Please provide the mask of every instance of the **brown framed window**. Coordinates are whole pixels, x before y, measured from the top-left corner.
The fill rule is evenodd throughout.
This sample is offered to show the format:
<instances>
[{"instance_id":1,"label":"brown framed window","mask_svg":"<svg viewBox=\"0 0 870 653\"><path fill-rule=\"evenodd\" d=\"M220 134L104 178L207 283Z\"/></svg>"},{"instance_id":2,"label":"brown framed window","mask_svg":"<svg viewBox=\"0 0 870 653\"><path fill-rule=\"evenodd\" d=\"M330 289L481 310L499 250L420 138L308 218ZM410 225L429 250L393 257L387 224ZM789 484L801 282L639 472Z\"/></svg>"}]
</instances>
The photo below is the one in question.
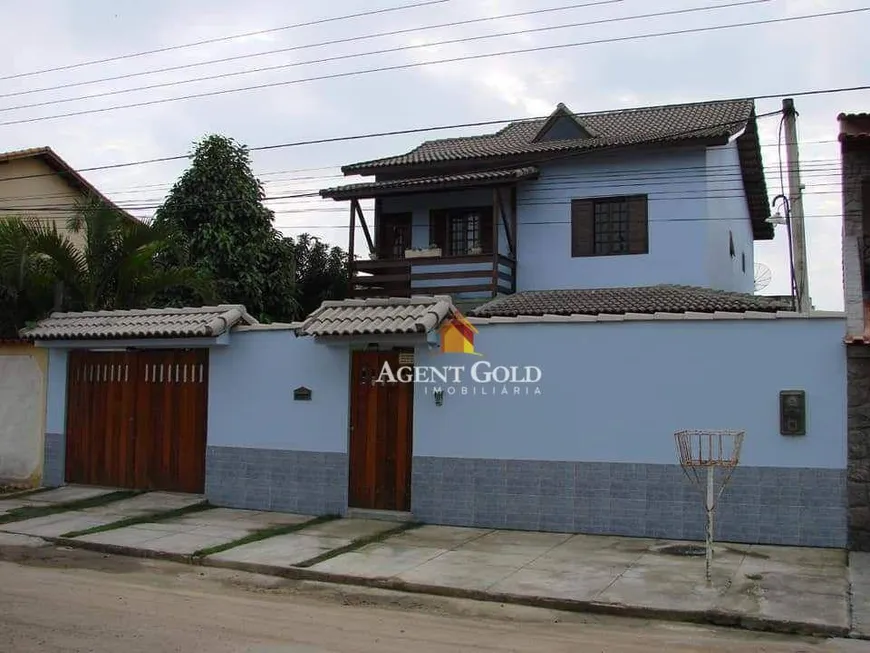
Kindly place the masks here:
<instances>
[{"instance_id":1,"label":"brown framed window","mask_svg":"<svg viewBox=\"0 0 870 653\"><path fill-rule=\"evenodd\" d=\"M377 249L379 257L385 259L403 259L405 250L411 247L412 213L394 213L392 214L381 214L378 219L377 232Z\"/></svg>"},{"instance_id":2,"label":"brown framed window","mask_svg":"<svg viewBox=\"0 0 870 653\"><path fill-rule=\"evenodd\" d=\"M571 206L571 237L572 257L607 256L629 254L642 254L648 252L648 216L647 205L648 199L646 195L582 199L573 200Z\"/></svg>"},{"instance_id":3,"label":"brown framed window","mask_svg":"<svg viewBox=\"0 0 870 653\"><path fill-rule=\"evenodd\" d=\"M478 246L483 254L491 254L493 250L492 224L493 214L491 207L475 207L430 211L430 241L440 247L444 256L458 256L471 254Z\"/></svg>"}]
</instances>

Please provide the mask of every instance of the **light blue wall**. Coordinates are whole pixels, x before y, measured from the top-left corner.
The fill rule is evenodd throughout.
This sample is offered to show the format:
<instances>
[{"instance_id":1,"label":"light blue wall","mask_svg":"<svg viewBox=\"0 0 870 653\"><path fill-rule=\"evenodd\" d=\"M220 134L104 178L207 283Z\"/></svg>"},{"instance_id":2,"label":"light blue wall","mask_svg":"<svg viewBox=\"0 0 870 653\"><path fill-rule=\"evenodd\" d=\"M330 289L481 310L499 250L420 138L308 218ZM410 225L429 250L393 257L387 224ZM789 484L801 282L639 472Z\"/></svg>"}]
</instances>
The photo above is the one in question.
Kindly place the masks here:
<instances>
[{"instance_id":1,"label":"light blue wall","mask_svg":"<svg viewBox=\"0 0 870 653\"><path fill-rule=\"evenodd\" d=\"M642 286L665 283L695 285L742 292L753 292L754 278L753 239L740 169L736 141L718 148L687 147L651 152L604 153L540 165L540 178L519 183L517 194L518 215L517 290ZM646 194L648 198L649 248L648 254L571 258L571 199ZM416 248L429 245L429 210L474 205L492 205L492 191L487 188L463 191L412 195L383 199L383 212L413 212L412 242ZM509 252L504 231L499 225L499 252ZM735 243L735 258L729 256L728 237L730 229ZM746 253L746 272L742 270L742 257ZM440 272L454 269L440 266Z\"/></svg>"},{"instance_id":2,"label":"light blue wall","mask_svg":"<svg viewBox=\"0 0 870 653\"><path fill-rule=\"evenodd\" d=\"M443 406L436 406L432 394L424 395L424 384L417 384L414 411L414 456L672 464L677 463L673 433L682 429L745 429L746 437L741 464L750 466L840 468L846 467L846 374L842 319L776 320L480 325L474 348L494 365L536 365L542 369L541 396L501 396L445 395ZM807 436L791 437L779 435L778 392L793 389L807 391L808 423ZM480 359L466 355L419 351L416 365L470 365Z\"/></svg>"},{"instance_id":3,"label":"light blue wall","mask_svg":"<svg viewBox=\"0 0 870 653\"><path fill-rule=\"evenodd\" d=\"M46 409L46 433L65 434L66 406L67 363L68 351L59 349L49 349L49 356Z\"/></svg>"},{"instance_id":4,"label":"light blue wall","mask_svg":"<svg viewBox=\"0 0 870 653\"><path fill-rule=\"evenodd\" d=\"M753 293L754 289L754 251L751 225L741 172L737 144L733 142L724 146L707 148L706 221L708 237L706 258L711 287L739 292ZM731 258L729 250L729 230L735 246L735 256ZM746 259L746 271L742 269L742 253Z\"/></svg>"},{"instance_id":5,"label":"light blue wall","mask_svg":"<svg viewBox=\"0 0 870 653\"><path fill-rule=\"evenodd\" d=\"M207 444L211 447L222 446L321 452L346 452L348 439L349 355L347 347L330 347L315 343L314 338L298 338L287 330L241 331L233 333L231 346L224 349L213 349L210 354L208 433ZM303 385L312 390L312 399L308 401L293 401L293 389Z\"/></svg>"},{"instance_id":6,"label":"light blue wall","mask_svg":"<svg viewBox=\"0 0 870 653\"><path fill-rule=\"evenodd\" d=\"M706 267L706 224L700 220L706 213L704 197L706 191L705 174L706 159L703 147L649 153L602 154L597 156L585 156L574 161L542 165L540 179L521 183L518 193L518 290L643 286L664 283L709 286L709 277ZM648 194L649 254L571 258L571 199Z\"/></svg>"}]
</instances>

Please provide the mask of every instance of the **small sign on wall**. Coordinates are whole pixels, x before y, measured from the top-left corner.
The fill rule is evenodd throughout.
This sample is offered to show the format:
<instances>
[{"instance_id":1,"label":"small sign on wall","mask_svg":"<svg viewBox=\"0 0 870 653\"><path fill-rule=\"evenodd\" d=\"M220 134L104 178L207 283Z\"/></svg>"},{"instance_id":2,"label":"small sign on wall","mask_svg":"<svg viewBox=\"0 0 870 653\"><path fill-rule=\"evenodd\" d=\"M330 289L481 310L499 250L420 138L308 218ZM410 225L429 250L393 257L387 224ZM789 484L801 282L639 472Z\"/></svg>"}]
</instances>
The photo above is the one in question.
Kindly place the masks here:
<instances>
[{"instance_id":1,"label":"small sign on wall","mask_svg":"<svg viewBox=\"0 0 870 653\"><path fill-rule=\"evenodd\" d=\"M805 391L799 390L780 391L780 429L781 435L796 436L806 435L806 400Z\"/></svg>"},{"instance_id":2,"label":"small sign on wall","mask_svg":"<svg viewBox=\"0 0 870 653\"><path fill-rule=\"evenodd\" d=\"M312 397L312 390L303 386L301 386L293 390L293 397L294 401L310 401Z\"/></svg>"}]
</instances>

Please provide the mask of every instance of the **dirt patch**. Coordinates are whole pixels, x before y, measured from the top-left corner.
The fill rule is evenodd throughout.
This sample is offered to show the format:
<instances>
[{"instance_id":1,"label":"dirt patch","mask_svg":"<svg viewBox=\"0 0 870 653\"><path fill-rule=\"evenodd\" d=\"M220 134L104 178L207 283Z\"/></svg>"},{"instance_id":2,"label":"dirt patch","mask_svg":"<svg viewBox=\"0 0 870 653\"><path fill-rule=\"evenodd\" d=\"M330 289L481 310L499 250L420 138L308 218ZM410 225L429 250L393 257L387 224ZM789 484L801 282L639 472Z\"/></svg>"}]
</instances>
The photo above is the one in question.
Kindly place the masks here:
<instances>
[{"instance_id":1,"label":"dirt patch","mask_svg":"<svg viewBox=\"0 0 870 653\"><path fill-rule=\"evenodd\" d=\"M22 485L4 485L0 484L0 498L4 498L4 495L12 495L22 493L32 489L30 486Z\"/></svg>"},{"instance_id":2,"label":"dirt patch","mask_svg":"<svg viewBox=\"0 0 870 653\"><path fill-rule=\"evenodd\" d=\"M83 569L113 573L129 573L139 571L143 568L139 559L97 553L84 550L47 545L40 547L14 546L0 547L0 561L35 567L62 569Z\"/></svg>"}]
</instances>

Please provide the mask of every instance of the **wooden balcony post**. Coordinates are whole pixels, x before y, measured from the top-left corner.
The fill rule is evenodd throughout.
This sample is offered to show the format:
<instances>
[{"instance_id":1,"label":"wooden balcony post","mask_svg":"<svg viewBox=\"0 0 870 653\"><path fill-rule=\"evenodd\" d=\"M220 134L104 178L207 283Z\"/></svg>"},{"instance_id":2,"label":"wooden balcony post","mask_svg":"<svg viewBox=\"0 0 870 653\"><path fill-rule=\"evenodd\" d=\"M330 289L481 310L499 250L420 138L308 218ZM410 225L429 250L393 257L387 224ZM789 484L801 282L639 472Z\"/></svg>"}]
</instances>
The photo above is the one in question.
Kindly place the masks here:
<instances>
[{"instance_id":1,"label":"wooden balcony post","mask_svg":"<svg viewBox=\"0 0 870 653\"><path fill-rule=\"evenodd\" d=\"M349 241L348 250L348 274L349 294L352 295L354 288L354 270L355 266L354 249L355 232L356 210L357 199L352 199L350 203Z\"/></svg>"},{"instance_id":2,"label":"wooden balcony post","mask_svg":"<svg viewBox=\"0 0 870 653\"><path fill-rule=\"evenodd\" d=\"M513 247L512 256L514 261L514 265L512 272L511 291L515 293L517 288L517 273L518 251L518 220L517 197L517 185L511 187L510 207L511 217L511 229L513 237Z\"/></svg>"},{"instance_id":3,"label":"wooden balcony post","mask_svg":"<svg viewBox=\"0 0 870 653\"><path fill-rule=\"evenodd\" d=\"M493 257L492 268L492 284L491 293L493 298L496 297L498 291L499 269L499 247L498 228L500 208L500 200L498 186L493 187L493 194L492 209L493 213L492 228Z\"/></svg>"}]
</instances>

